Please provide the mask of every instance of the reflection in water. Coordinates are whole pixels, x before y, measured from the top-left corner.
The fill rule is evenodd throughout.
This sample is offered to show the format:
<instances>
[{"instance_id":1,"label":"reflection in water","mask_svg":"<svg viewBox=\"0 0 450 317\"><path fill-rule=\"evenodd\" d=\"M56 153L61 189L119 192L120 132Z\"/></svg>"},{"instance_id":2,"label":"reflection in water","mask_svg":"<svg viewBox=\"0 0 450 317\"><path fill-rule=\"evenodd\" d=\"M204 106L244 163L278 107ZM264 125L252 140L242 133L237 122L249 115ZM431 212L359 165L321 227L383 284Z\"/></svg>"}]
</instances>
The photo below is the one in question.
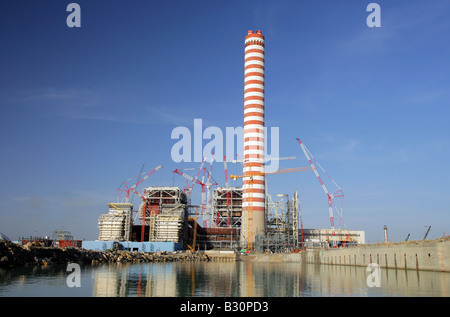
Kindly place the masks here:
<instances>
[{"instance_id":1,"label":"reflection in water","mask_svg":"<svg viewBox=\"0 0 450 317\"><path fill-rule=\"evenodd\" d=\"M66 283L68 273L64 267L28 268L14 268L0 269L0 296L62 296L125 297L188 297L192 296L225 297L291 297L314 296L449 296L450 284L450 273L445 273L395 269L381 269L381 287L368 287L366 280L369 274L364 267L320 265L292 263L225 262L176 262L170 263L122 264L110 264L82 267L81 288L69 288Z\"/></svg>"},{"instance_id":2,"label":"reflection in water","mask_svg":"<svg viewBox=\"0 0 450 317\"><path fill-rule=\"evenodd\" d=\"M313 296L447 296L450 288L450 273L445 273L405 270L381 269L381 287L368 287L366 280L369 273L363 267L337 266L291 263L224 262L200 263L161 263L105 266L95 271L94 278L93 296L157 296L174 297L181 296L238 297L290 297Z\"/></svg>"}]
</instances>

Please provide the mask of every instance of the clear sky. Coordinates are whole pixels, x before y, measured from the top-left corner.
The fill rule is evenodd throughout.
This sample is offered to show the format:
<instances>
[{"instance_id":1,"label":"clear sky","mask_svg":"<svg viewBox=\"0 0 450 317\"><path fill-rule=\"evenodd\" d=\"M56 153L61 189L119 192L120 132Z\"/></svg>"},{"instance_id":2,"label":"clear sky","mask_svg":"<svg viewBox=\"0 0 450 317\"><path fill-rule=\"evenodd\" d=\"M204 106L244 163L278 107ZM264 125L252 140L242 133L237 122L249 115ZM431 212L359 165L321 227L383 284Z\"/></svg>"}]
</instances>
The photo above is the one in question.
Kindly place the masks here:
<instances>
[{"instance_id":1,"label":"clear sky","mask_svg":"<svg viewBox=\"0 0 450 317\"><path fill-rule=\"evenodd\" d=\"M146 171L160 165L165 166L145 181L144 186L185 186L185 179L173 173L173 169L198 167L199 163L174 163L170 152L176 141L171 139L171 131L181 125L193 130L194 118L203 119L203 127L216 126L221 128L243 126L244 38L248 30L262 30L266 40L266 126L280 128L280 156L297 156L297 160L281 162L280 167L308 166L307 162L295 138L301 138L318 161L345 192L343 220L349 229L365 230L369 242L383 241L383 226L388 225L391 240L422 239L428 226L432 226L429 238L450 234L449 162L450 156L449 110L450 90L450 3L446 0L414 1L375 1L381 6L381 27L369 28L366 23L368 1L184 1L104 0L74 1L81 6L81 28L69 28L66 23L68 1L55 0L31 1L5 0L0 7L0 138L1 152L0 231L12 239L32 235L47 235L57 229L69 230L78 239L97 239L97 218L107 211L107 203L117 201L117 189L122 181L138 174L143 164ZM312 172L268 176L269 194L300 192L304 228L329 228L327 198ZM215 162L212 175L222 186L224 182L223 163ZM229 164L229 174L240 174L243 168L238 164ZM197 200L201 192L198 186L193 193Z\"/></svg>"}]
</instances>

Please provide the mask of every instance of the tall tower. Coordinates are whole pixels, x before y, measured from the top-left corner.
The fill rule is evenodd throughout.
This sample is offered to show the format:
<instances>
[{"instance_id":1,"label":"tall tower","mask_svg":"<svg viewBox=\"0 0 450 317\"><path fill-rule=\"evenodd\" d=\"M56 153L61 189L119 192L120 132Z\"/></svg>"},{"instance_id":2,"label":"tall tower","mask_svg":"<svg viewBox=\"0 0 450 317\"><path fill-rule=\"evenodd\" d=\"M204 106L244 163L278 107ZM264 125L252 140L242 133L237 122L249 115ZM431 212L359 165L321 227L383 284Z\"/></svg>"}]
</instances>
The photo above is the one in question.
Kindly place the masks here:
<instances>
[{"instance_id":1,"label":"tall tower","mask_svg":"<svg viewBox=\"0 0 450 317\"><path fill-rule=\"evenodd\" d=\"M248 176L252 173L264 173L264 46L264 37L260 31L254 32L249 30L245 40L245 65L244 88L244 137L243 192L242 213L241 242L248 242L251 249L256 234L264 234L265 230L265 176Z\"/></svg>"}]
</instances>

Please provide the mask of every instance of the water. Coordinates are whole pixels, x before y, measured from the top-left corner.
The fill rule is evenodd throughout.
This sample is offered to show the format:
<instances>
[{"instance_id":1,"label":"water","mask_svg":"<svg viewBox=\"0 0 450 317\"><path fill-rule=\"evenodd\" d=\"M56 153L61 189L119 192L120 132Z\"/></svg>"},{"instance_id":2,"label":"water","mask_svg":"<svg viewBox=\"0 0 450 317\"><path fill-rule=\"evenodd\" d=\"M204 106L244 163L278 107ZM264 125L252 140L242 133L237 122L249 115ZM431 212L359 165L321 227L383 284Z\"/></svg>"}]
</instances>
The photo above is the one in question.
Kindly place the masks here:
<instances>
[{"instance_id":1,"label":"water","mask_svg":"<svg viewBox=\"0 0 450 317\"><path fill-rule=\"evenodd\" d=\"M223 262L176 262L170 263L120 264L107 264L81 267L80 287L68 287L67 281L71 271L66 271L66 266L55 266L24 268L0 268L0 297L33 297L37 296L52 297L156 297L160 296L169 297L310 297L324 296L329 297L349 296L362 297L385 296L422 296L445 297L450 295L450 273L445 273L407 270L381 269L380 287L369 287L367 283L368 272L363 267L337 266L291 263Z\"/></svg>"}]
</instances>

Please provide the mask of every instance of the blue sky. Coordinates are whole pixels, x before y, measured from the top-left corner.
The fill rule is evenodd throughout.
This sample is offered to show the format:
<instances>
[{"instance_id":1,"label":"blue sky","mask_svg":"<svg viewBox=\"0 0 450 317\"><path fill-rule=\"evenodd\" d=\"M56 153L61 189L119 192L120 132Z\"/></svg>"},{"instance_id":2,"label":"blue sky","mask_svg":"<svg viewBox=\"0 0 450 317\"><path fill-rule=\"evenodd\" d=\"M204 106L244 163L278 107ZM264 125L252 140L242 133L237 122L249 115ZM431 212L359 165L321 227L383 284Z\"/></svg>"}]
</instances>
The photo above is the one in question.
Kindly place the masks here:
<instances>
[{"instance_id":1,"label":"blue sky","mask_svg":"<svg viewBox=\"0 0 450 317\"><path fill-rule=\"evenodd\" d=\"M161 165L165 166L142 185L184 186L184 179L173 173L173 169L197 167L199 163L173 163L170 150L177 140L171 140L171 131L178 126L193 128L194 118L202 118L203 126L234 127L243 125L243 42L248 30L262 30L266 40L266 126L280 128L280 156L297 156L297 160L281 162L281 167L308 166L295 138L299 137L345 193L344 220L349 229L365 230L369 242L383 241L383 226L388 225L390 240L421 239L431 224L430 239L450 233L448 181L449 177L450 135L448 126L450 83L449 2L445 1L376 1L381 7L381 28L369 28L366 24L368 1L99 1L75 1L81 6L81 28L69 28L66 24L68 1L6 1L2 3L0 14L0 138L1 152L0 231L14 240L20 236L47 235L54 230L64 228L80 239L96 239L98 234L97 218L107 210L106 204L117 199L116 191L122 181L139 173L143 163L146 170ZM269 194L300 192L303 226L329 228L329 221L326 197L312 172L268 176ZM224 182L223 163L214 163L213 176L222 186ZM240 166L229 164L229 174L240 174ZM196 188L195 196L200 197L200 188Z\"/></svg>"}]
</instances>

